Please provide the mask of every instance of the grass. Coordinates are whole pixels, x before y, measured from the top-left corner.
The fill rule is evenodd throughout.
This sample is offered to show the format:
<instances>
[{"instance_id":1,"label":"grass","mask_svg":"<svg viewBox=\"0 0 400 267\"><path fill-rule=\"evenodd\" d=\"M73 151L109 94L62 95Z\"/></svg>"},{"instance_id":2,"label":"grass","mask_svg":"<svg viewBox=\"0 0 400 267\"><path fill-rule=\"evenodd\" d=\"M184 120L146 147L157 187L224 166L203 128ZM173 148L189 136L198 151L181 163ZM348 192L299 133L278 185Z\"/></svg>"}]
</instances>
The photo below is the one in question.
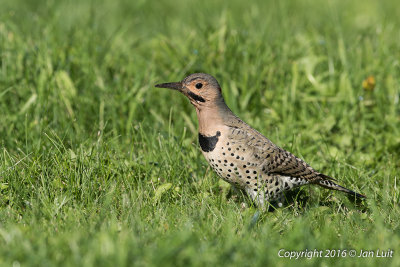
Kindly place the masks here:
<instances>
[{"instance_id":1,"label":"grass","mask_svg":"<svg viewBox=\"0 0 400 267\"><path fill-rule=\"evenodd\" d=\"M400 64L400 9L397 1L279 1L231 2L205 1L0 1L0 266L126 266L185 266L189 265L282 266L305 264L324 266L333 264L355 266L400 266L399 187L400 147ZM314 187L304 187L293 205L257 216L256 207L242 208L242 199L229 196L229 187L212 172L202 157L197 142L196 115L186 98L174 92L153 88L155 83L181 80L188 74L200 71L210 73L219 79L227 102L234 112L277 144L303 158L317 169L338 179L341 184L369 196L365 203L357 205L340 193ZM393 258L322 257L291 259L277 256L280 249L288 251L339 249L344 250L394 250ZM363 90L362 81L372 75L376 81L375 90Z\"/></svg>"}]
</instances>

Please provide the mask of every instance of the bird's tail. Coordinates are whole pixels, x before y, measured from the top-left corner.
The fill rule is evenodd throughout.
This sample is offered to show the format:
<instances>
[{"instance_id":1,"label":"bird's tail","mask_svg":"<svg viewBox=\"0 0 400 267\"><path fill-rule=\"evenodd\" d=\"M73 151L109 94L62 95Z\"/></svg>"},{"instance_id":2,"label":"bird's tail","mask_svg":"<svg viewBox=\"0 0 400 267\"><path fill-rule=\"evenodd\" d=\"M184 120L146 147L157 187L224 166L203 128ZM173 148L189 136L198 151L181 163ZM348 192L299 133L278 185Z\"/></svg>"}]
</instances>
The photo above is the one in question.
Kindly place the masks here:
<instances>
[{"instance_id":1,"label":"bird's tail","mask_svg":"<svg viewBox=\"0 0 400 267\"><path fill-rule=\"evenodd\" d=\"M350 195L355 196L358 198L366 198L366 196L355 192L342 186L335 183L331 177L321 174L320 173L320 177L323 178L317 182L317 184L325 188L344 192Z\"/></svg>"}]
</instances>

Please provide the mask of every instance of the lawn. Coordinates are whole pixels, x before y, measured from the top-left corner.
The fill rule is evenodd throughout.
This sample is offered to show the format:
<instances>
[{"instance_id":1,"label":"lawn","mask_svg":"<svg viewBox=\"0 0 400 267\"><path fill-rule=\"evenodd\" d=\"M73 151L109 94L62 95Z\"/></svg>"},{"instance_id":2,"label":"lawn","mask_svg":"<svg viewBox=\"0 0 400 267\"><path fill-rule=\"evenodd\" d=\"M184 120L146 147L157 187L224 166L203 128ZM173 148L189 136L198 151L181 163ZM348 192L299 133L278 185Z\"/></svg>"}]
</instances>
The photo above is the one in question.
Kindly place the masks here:
<instances>
[{"instance_id":1,"label":"lawn","mask_svg":"<svg viewBox=\"0 0 400 267\"><path fill-rule=\"evenodd\" d=\"M0 0L0 266L222 266L287 266L307 264L319 266L400 266L400 103L400 6L397 1L354 0L256 1L147 1L143 0L95 1L44 1ZM309 162L314 168L335 178L343 185L368 197L365 201L356 204L342 193L311 186L297 190L292 204L270 212L261 212L245 197L233 194L228 184L220 180L208 166L198 146L196 112L186 98L176 92L153 87L156 83L178 81L193 72L206 72L216 77L220 83L227 103L236 114L277 144ZM281 257L294 252L323 251L322 256L291 258ZM377 251L394 250L392 257L377 257ZM362 251L374 251L374 257L357 257Z\"/></svg>"}]
</instances>

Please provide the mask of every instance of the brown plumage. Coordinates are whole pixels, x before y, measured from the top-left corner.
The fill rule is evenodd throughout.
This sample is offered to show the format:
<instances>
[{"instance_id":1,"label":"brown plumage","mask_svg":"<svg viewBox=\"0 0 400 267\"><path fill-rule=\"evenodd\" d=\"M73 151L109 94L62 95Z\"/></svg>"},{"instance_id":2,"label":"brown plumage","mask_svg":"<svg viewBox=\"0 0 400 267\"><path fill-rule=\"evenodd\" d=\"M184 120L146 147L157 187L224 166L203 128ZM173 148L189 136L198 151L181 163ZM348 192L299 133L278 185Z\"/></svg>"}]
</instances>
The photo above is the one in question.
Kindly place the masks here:
<instances>
[{"instance_id":1,"label":"brown plumage","mask_svg":"<svg viewBox=\"0 0 400 267\"><path fill-rule=\"evenodd\" d=\"M264 207L267 202L276 201L280 202L283 193L295 187L307 184L316 184L326 188L344 192L363 199L365 196L354 192L337 184L334 179L315 170L304 161L285 150L277 146L264 136L237 117L226 105L223 98L220 86L213 76L202 73L195 73L187 77L181 82L159 84L155 87L175 89L184 94L196 108L199 124L199 141L203 154L211 166L222 179L243 190L259 205Z\"/></svg>"}]
</instances>

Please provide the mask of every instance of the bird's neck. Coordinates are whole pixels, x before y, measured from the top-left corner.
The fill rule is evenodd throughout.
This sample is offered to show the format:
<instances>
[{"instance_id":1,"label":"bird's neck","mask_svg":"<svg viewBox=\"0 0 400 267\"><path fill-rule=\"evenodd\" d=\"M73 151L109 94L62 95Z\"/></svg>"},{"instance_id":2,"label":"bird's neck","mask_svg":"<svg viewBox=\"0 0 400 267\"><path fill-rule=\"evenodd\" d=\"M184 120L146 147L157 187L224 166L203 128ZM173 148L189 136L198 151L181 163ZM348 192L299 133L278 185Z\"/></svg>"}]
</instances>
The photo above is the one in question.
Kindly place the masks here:
<instances>
[{"instance_id":1,"label":"bird's neck","mask_svg":"<svg viewBox=\"0 0 400 267\"><path fill-rule=\"evenodd\" d=\"M200 108L196 108L197 115L199 124L199 133L205 136L214 136L217 131L224 131L226 127L226 122L230 120L231 118L236 117L225 103L223 100L219 101L219 102L209 106L205 106Z\"/></svg>"}]
</instances>

